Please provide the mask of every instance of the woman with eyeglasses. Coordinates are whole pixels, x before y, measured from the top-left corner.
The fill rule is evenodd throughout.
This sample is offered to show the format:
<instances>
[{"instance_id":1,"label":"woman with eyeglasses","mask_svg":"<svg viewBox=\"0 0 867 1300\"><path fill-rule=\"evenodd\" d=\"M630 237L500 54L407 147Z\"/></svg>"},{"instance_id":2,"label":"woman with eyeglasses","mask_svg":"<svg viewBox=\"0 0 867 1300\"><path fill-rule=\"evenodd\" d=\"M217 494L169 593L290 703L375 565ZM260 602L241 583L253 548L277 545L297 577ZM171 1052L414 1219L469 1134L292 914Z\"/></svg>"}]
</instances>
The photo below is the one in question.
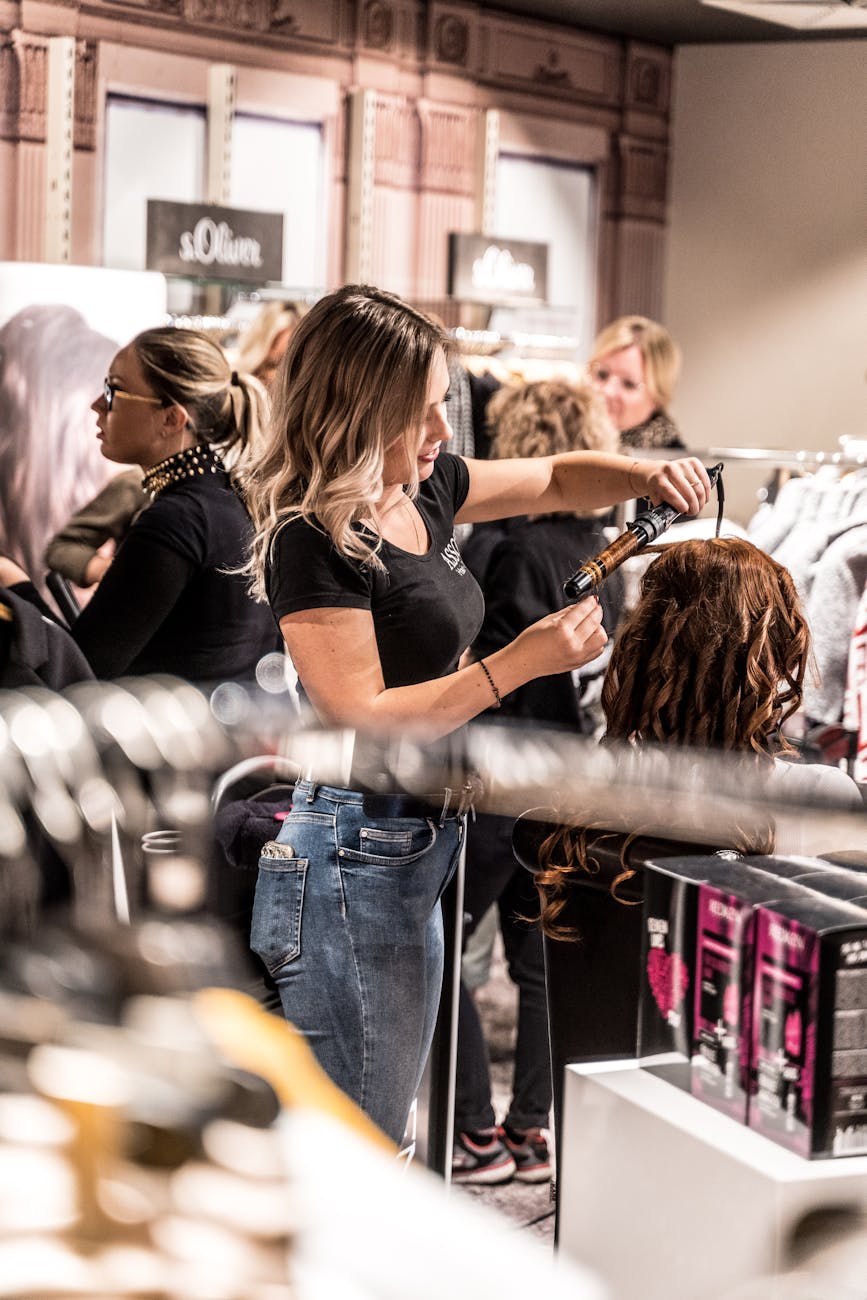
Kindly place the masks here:
<instances>
[{"instance_id":1,"label":"woman with eyeglasses","mask_svg":"<svg viewBox=\"0 0 867 1300\"><path fill-rule=\"evenodd\" d=\"M145 331L114 356L100 396L93 402L102 454L107 460L141 467L148 506L134 521L90 601L72 626L71 633L100 679L129 674L172 673L203 684L252 676L260 658L277 647L276 628L268 610L250 599L241 573L251 535L250 519L234 479L260 438L267 413L267 396L254 378L234 372L220 347L201 332L167 327Z\"/></svg>"},{"instance_id":2,"label":"woman with eyeglasses","mask_svg":"<svg viewBox=\"0 0 867 1300\"><path fill-rule=\"evenodd\" d=\"M605 399L609 415L620 432L621 448L684 448L685 444L668 410L680 369L680 351L663 325L642 316L633 315L617 318L596 337L588 369L591 381Z\"/></svg>"}]
</instances>

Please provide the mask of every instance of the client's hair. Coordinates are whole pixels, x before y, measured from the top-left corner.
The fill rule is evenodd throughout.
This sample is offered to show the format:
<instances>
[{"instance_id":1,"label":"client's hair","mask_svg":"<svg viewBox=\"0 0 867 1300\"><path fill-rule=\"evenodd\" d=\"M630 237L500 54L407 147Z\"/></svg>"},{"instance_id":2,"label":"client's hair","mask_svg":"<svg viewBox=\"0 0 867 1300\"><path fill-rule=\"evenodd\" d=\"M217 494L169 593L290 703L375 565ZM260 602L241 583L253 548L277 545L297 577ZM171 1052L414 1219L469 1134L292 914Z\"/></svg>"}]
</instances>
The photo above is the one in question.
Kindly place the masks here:
<instances>
[{"instance_id":1,"label":"client's hair","mask_svg":"<svg viewBox=\"0 0 867 1300\"><path fill-rule=\"evenodd\" d=\"M790 749L779 728L800 707L810 649L809 631L791 575L786 569L749 542L735 538L693 539L666 546L644 575L639 603L622 624L604 680L602 703L607 723L606 738L748 752L769 760Z\"/></svg>"},{"instance_id":2,"label":"client's hair","mask_svg":"<svg viewBox=\"0 0 867 1300\"><path fill-rule=\"evenodd\" d=\"M667 544L644 575L639 602L622 624L604 680L602 702L607 724L606 741L728 751L761 768L770 769L774 755L792 750L781 733L781 724L799 708L810 651L809 630L788 570L747 541L728 537ZM567 901L567 884L577 871L598 872L592 849L611 833L572 821L551 833L541 847L536 882L542 900L542 927L551 937L574 938L576 932L558 921ZM773 826L763 814L747 807L721 847L749 853L773 852ZM672 809L665 813L671 839L703 842L702 830ZM614 895L634 873L627 856L634 835L625 838L620 859L622 870L611 887ZM638 827L638 833L661 835L658 825L651 831Z\"/></svg>"}]
</instances>

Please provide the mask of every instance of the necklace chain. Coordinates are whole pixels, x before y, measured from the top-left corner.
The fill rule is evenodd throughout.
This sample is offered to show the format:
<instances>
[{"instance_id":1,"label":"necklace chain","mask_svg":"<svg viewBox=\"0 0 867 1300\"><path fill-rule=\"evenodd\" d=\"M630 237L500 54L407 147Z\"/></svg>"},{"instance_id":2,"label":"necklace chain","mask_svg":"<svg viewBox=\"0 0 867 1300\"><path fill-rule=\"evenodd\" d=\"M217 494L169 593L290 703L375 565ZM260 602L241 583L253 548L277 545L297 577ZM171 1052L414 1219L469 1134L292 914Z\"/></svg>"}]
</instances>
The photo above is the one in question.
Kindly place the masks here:
<instances>
[{"instance_id":1,"label":"necklace chain","mask_svg":"<svg viewBox=\"0 0 867 1300\"><path fill-rule=\"evenodd\" d=\"M385 515L400 507L407 510L412 529L415 545L424 551L423 538L420 534L417 519L417 514L406 494L402 492L399 500L394 502L383 510L379 510L380 520Z\"/></svg>"}]
</instances>

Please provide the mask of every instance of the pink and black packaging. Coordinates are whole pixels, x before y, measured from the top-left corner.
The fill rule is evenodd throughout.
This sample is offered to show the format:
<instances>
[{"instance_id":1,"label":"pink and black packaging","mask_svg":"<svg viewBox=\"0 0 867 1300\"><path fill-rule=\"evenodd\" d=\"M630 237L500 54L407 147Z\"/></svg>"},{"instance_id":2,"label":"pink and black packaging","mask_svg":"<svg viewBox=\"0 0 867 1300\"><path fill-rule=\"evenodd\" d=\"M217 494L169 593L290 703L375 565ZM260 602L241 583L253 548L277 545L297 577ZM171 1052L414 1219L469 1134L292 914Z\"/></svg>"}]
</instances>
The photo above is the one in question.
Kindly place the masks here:
<instances>
[{"instance_id":1,"label":"pink and black packaging","mask_svg":"<svg viewBox=\"0 0 867 1300\"><path fill-rule=\"evenodd\" d=\"M691 1060L693 1044L696 934L699 886L726 864L719 855L709 854L650 860L645 863L637 1054L643 1066L686 1091L691 1091Z\"/></svg>"},{"instance_id":2,"label":"pink and black packaging","mask_svg":"<svg viewBox=\"0 0 867 1300\"><path fill-rule=\"evenodd\" d=\"M756 908L760 905L782 897L797 898L801 892L799 885L736 861L720 863L712 877L698 887L691 1090L695 1095L742 1123L746 1123L750 1083L751 1023Z\"/></svg>"},{"instance_id":3,"label":"pink and black packaging","mask_svg":"<svg viewBox=\"0 0 867 1300\"><path fill-rule=\"evenodd\" d=\"M811 888L797 896L758 906L756 918L752 1021L752 1056L748 1121L751 1128L806 1158L826 1158L867 1153L867 912L861 906L824 897Z\"/></svg>"}]
</instances>

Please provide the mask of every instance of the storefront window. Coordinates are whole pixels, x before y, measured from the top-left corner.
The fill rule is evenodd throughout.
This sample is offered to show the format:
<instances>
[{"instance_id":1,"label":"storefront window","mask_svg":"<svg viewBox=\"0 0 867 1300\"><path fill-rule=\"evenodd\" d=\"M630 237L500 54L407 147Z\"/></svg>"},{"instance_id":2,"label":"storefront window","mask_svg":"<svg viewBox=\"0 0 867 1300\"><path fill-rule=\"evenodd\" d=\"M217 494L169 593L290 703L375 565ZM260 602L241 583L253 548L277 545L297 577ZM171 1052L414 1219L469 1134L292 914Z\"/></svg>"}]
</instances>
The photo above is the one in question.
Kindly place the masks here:
<instances>
[{"instance_id":1,"label":"storefront window","mask_svg":"<svg viewBox=\"0 0 867 1300\"><path fill-rule=\"evenodd\" d=\"M589 168L522 156L501 154L498 161L495 234L508 238L548 243L548 310L533 313L525 309L521 313L525 326L537 320L539 333L568 335L577 339L579 356L588 356L593 336L595 313L595 220L593 171Z\"/></svg>"},{"instance_id":2,"label":"storefront window","mask_svg":"<svg viewBox=\"0 0 867 1300\"><path fill-rule=\"evenodd\" d=\"M232 161L231 205L240 208L284 213L284 247L283 280L287 287L308 293L319 290L326 282L326 235L328 227L324 178L322 133L319 124L291 122L238 113L234 122Z\"/></svg>"},{"instance_id":3,"label":"storefront window","mask_svg":"<svg viewBox=\"0 0 867 1300\"><path fill-rule=\"evenodd\" d=\"M193 203L204 198L204 174L206 139L206 117L204 108L184 106L109 96L107 104L105 200L103 264L109 267L139 270L146 268L146 207L148 199L163 199Z\"/></svg>"}]
</instances>

